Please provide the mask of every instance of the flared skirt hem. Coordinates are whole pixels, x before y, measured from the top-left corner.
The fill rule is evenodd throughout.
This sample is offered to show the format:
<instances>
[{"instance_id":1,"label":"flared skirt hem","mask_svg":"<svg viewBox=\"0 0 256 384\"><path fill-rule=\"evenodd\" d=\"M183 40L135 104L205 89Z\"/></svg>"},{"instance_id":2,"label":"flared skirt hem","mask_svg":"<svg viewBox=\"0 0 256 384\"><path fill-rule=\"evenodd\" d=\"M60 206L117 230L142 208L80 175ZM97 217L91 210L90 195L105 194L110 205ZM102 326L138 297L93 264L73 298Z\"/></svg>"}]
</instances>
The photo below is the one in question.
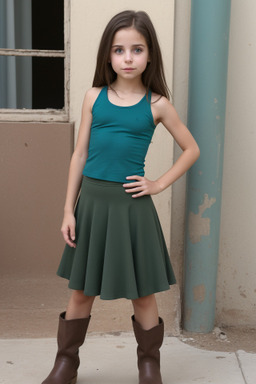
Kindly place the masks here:
<instances>
[{"instance_id":1,"label":"flared skirt hem","mask_svg":"<svg viewBox=\"0 0 256 384\"><path fill-rule=\"evenodd\" d=\"M84 295L89 296L97 296L102 300L106 300L106 301L110 300L125 299L131 300L135 300L141 297L143 297L162 292L169 290L171 285L176 284L176 282L172 282L167 285L154 289L150 289L139 294L135 294L131 292L122 292L124 293L119 292L114 295L107 295L103 292L102 294L100 291L90 291L84 290L82 286L77 286L79 285L71 284L69 281L68 287L69 289L74 290L79 290L83 291ZM57 274L58 276L68 280L70 278L59 274Z\"/></svg>"},{"instance_id":2,"label":"flared skirt hem","mask_svg":"<svg viewBox=\"0 0 256 384\"><path fill-rule=\"evenodd\" d=\"M112 300L120 298L134 299L170 289L170 285L175 284L176 282L158 216L151 197L148 195L135 199L125 192L122 184L92 179L84 176L78 204L75 211L76 225L76 248L72 248L66 245L57 273L58 276L69 279L69 289L82 290L86 296L99 296L104 300Z\"/></svg>"}]
</instances>

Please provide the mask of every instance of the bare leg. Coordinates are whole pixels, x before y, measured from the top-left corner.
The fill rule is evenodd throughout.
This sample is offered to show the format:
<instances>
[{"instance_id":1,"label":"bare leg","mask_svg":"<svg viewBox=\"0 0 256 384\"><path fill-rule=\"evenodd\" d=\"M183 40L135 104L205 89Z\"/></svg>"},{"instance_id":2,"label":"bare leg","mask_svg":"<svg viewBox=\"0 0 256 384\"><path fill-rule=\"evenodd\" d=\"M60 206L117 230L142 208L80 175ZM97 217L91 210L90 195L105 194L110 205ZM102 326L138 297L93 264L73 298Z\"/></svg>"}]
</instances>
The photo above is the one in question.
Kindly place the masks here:
<instances>
[{"instance_id":1,"label":"bare leg","mask_svg":"<svg viewBox=\"0 0 256 384\"><path fill-rule=\"evenodd\" d=\"M131 300L134 308L134 313L136 321L139 323L144 330L148 330L154 327L159 324L159 318L157 305L156 301L155 296L154 294L147 296L134 300Z\"/></svg>"},{"instance_id":2,"label":"bare leg","mask_svg":"<svg viewBox=\"0 0 256 384\"><path fill-rule=\"evenodd\" d=\"M65 319L67 320L84 318L88 318L90 315L93 304L95 297L96 296L88 296L84 295L83 291L77 290L73 290L67 307Z\"/></svg>"}]
</instances>

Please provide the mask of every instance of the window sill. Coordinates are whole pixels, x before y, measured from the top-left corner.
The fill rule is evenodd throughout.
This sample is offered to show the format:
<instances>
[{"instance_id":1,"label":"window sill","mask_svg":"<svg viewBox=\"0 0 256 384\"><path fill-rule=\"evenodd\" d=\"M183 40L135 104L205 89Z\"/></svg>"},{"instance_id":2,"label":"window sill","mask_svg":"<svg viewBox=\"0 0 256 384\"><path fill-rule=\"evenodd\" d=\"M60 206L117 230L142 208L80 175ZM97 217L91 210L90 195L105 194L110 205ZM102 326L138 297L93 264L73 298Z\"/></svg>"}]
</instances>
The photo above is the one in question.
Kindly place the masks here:
<instances>
[{"instance_id":1,"label":"window sill","mask_svg":"<svg viewBox=\"0 0 256 384\"><path fill-rule=\"evenodd\" d=\"M69 115L66 111L62 110L46 109L40 110L20 109L0 109L0 121L15 121L24 122L35 121L50 122L54 121L59 122L69 122Z\"/></svg>"}]
</instances>

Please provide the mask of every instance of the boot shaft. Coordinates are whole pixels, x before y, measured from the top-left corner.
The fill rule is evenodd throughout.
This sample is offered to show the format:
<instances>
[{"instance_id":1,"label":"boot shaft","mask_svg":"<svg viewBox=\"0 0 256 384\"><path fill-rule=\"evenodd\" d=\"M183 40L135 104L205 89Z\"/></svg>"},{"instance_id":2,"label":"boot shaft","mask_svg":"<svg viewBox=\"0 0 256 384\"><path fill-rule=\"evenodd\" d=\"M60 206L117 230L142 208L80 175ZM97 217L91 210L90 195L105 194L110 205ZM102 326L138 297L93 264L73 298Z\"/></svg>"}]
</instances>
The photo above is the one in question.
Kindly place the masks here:
<instances>
[{"instance_id":1,"label":"boot shaft","mask_svg":"<svg viewBox=\"0 0 256 384\"><path fill-rule=\"evenodd\" d=\"M42 384L75 384L77 376L77 370L79 366L80 362L79 357L79 347L83 344L90 320L90 318L69 320L65 320L65 311L59 315L59 325L57 338L58 348L57 354L55 360L54 366L52 370L49 375Z\"/></svg>"},{"instance_id":2,"label":"boot shaft","mask_svg":"<svg viewBox=\"0 0 256 384\"><path fill-rule=\"evenodd\" d=\"M59 324L57 337L58 349L58 353L65 349L65 353L73 354L77 352L79 348L84 342L85 337L89 324L91 317L87 318L67 320L65 318L65 311L59 315Z\"/></svg>"},{"instance_id":3,"label":"boot shaft","mask_svg":"<svg viewBox=\"0 0 256 384\"><path fill-rule=\"evenodd\" d=\"M138 345L138 347L142 352L143 353L151 353L159 351L159 350L162 345L164 334L164 324L163 320L159 317L159 324L156 326L148 330L144 330L136 320L134 316L132 316L132 320L135 337L137 341Z\"/></svg>"},{"instance_id":4,"label":"boot shaft","mask_svg":"<svg viewBox=\"0 0 256 384\"><path fill-rule=\"evenodd\" d=\"M164 335L164 325L163 320L159 317L159 324L149 330L143 330L139 323L137 323L133 315L132 320L134 332L138 344L137 351L138 360L139 378L139 384L162 384L160 369L160 352L159 350L162 344Z\"/></svg>"}]
</instances>

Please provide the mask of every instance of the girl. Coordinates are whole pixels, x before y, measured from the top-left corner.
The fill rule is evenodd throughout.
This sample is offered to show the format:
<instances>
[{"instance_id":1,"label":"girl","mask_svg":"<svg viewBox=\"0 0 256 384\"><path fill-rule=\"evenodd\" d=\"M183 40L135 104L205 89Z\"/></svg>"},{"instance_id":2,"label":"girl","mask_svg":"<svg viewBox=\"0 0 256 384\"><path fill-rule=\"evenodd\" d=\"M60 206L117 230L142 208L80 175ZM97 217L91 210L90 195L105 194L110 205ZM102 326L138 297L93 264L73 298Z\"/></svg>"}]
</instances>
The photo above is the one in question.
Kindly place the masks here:
<instances>
[{"instance_id":1,"label":"girl","mask_svg":"<svg viewBox=\"0 0 256 384\"><path fill-rule=\"evenodd\" d=\"M100 295L101 299L110 300L120 298L132 299L134 311L132 322L138 348L139 384L162 384L160 369L160 348L163 340L164 328L163 320L159 317L154 293L168 289L175 280L158 218L150 195L158 194L169 186L189 169L199 156L199 149L191 134L179 119L175 110L168 99L168 90L165 79L160 49L154 28L146 12L123 11L111 19L103 34L98 53L97 64L92 88L85 95L77 144L71 160L63 221L61 230L67 244L58 271L58 275L68 279L72 294L66 311L59 316L58 350L54 366L50 374L43 384L76 384L79 362L78 349L83 343L90 319L90 315L95 296ZM170 170L153 182L144 176L144 161L155 127L161 121L182 149L183 153ZM80 191L80 194L74 216L74 207Z\"/></svg>"}]
</instances>

